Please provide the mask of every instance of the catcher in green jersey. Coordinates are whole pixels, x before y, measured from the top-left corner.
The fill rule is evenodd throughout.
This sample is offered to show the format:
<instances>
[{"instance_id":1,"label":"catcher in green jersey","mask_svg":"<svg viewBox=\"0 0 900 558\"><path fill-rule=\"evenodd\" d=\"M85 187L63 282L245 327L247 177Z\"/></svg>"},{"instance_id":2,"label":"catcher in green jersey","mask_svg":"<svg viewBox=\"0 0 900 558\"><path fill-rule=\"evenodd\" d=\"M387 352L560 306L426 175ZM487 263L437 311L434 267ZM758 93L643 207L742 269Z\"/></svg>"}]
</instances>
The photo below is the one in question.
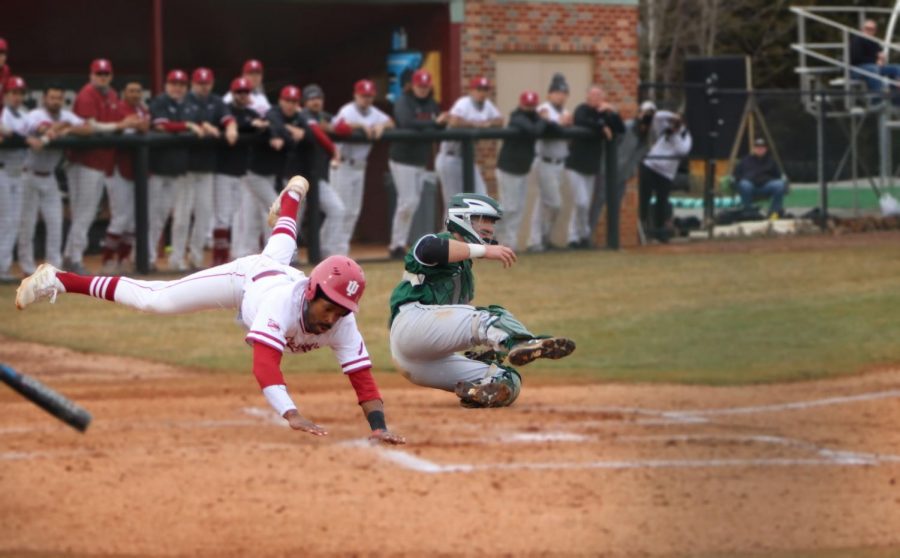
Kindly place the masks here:
<instances>
[{"instance_id":1,"label":"catcher in green jersey","mask_svg":"<svg viewBox=\"0 0 900 558\"><path fill-rule=\"evenodd\" d=\"M391 315L390 345L393 358L405 377L415 384L455 392L464 407L498 407L513 404L521 390L521 375L511 366L521 366L540 358L558 359L571 354L575 348L575 342L567 338L535 335L502 306L475 307L470 304L475 295L472 259L480 258L499 261L507 268L516 262L514 250L494 242L494 226L503 214L498 202L486 195L463 193L452 196L447 219L447 232L425 235L417 241L405 256L403 278L390 297Z\"/></svg>"}]
</instances>

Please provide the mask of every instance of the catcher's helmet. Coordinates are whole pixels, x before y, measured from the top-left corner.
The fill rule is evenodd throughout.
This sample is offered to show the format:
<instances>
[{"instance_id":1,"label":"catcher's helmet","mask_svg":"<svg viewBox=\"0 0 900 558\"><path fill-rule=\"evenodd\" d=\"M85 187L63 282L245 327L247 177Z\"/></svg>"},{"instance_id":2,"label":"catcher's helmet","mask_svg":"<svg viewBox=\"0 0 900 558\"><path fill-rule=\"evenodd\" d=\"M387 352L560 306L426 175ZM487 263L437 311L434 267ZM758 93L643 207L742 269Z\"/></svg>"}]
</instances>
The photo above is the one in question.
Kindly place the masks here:
<instances>
[{"instance_id":1,"label":"catcher's helmet","mask_svg":"<svg viewBox=\"0 0 900 558\"><path fill-rule=\"evenodd\" d=\"M345 256L335 255L327 258L318 264L311 272L306 294L307 300L312 300L315 296L318 288L329 299L336 304L353 312L358 312L358 304L365 288L366 282L362 268L353 260Z\"/></svg>"},{"instance_id":2,"label":"catcher's helmet","mask_svg":"<svg viewBox=\"0 0 900 558\"><path fill-rule=\"evenodd\" d=\"M484 244L491 242L480 237L478 233L472 225L471 220L473 216L492 218L496 220L502 218L503 212L498 202L487 195L470 193L455 194L451 199L446 223L448 231L459 233L469 242Z\"/></svg>"}]
</instances>

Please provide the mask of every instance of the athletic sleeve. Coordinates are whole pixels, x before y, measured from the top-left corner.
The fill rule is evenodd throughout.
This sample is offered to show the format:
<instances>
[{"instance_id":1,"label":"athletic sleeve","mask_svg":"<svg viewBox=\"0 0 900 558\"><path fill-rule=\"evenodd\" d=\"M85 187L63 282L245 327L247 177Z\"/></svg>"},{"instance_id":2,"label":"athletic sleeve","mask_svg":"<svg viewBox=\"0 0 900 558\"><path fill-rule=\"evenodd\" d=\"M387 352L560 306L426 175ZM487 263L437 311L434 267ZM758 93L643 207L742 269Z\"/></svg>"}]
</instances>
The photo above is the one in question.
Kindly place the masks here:
<instances>
[{"instance_id":1,"label":"athletic sleeve","mask_svg":"<svg viewBox=\"0 0 900 558\"><path fill-rule=\"evenodd\" d=\"M421 264L428 267L439 265L446 265L449 261L449 240L441 238L433 234L423 236L419 239L413 248L413 257Z\"/></svg>"},{"instance_id":2,"label":"athletic sleeve","mask_svg":"<svg viewBox=\"0 0 900 558\"><path fill-rule=\"evenodd\" d=\"M344 373L346 374L370 368L372 365L371 360L353 314L349 314L338 322L332 335L330 345Z\"/></svg>"}]
</instances>

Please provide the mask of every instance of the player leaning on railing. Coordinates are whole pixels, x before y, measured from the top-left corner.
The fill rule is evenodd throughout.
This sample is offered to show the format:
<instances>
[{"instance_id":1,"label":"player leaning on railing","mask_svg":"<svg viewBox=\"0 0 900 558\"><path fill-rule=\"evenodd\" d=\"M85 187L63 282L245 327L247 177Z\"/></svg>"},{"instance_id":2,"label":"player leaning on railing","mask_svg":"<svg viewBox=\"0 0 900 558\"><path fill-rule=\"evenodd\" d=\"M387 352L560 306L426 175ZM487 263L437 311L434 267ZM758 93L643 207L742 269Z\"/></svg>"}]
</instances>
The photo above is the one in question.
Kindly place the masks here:
<instances>
[{"instance_id":1,"label":"player leaning on railing","mask_svg":"<svg viewBox=\"0 0 900 558\"><path fill-rule=\"evenodd\" d=\"M35 273L23 280L17 291L16 306L21 309L45 297L53 303L59 292L82 294L115 302L138 310L161 314L178 314L218 308L238 309L240 318L248 331L245 341L253 347L253 371L267 400L292 428L320 436L327 434L325 429L301 415L288 393L280 367L283 351L302 353L323 347L330 347L355 390L360 404L372 430L372 439L392 444L404 444L406 439L387 430L382 399L371 372L371 361L354 316L365 287L365 277L358 264L345 256L333 256L316 265L309 277L289 265L296 247L296 214L309 186L305 178L294 176L270 209L269 220L274 231L261 254L249 256L172 281L145 281L122 277L84 276L60 271L48 264L41 265Z\"/></svg>"}]
</instances>

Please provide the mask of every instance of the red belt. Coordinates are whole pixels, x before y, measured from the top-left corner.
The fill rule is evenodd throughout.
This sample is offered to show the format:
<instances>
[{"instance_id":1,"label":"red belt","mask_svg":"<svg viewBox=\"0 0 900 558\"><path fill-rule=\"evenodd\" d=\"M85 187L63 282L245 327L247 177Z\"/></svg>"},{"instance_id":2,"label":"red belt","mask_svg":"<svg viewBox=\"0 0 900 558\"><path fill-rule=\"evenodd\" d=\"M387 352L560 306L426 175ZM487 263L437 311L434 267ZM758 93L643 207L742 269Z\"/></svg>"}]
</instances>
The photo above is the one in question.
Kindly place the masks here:
<instances>
[{"instance_id":1,"label":"red belt","mask_svg":"<svg viewBox=\"0 0 900 558\"><path fill-rule=\"evenodd\" d=\"M270 270L259 273L251 279L254 282L260 279L271 276L279 275L283 275L286 273L278 270Z\"/></svg>"},{"instance_id":2,"label":"red belt","mask_svg":"<svg viewBox=\"0 0 900 558\"><path fill-rule=\"evenodd\" d=\"M51 176L52 172L32 171L31 172L33 175L43 177L47 177Z\"/></svg>"}]
</instances>

